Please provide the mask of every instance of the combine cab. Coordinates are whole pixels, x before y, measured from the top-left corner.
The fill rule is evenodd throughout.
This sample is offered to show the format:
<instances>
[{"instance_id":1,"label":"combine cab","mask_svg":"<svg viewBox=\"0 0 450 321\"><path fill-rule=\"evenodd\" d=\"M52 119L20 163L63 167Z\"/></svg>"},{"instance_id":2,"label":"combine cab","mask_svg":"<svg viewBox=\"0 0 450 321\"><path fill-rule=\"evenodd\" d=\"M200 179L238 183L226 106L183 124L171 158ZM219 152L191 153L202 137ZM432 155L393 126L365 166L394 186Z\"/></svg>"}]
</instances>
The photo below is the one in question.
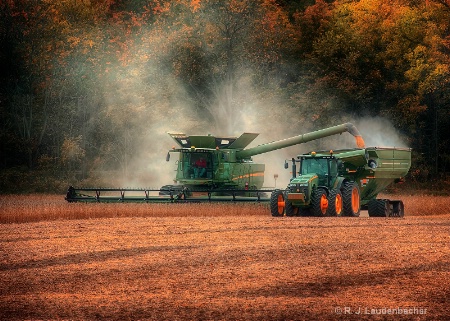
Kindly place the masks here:
<instances>
[{"instance_id":1,"label":"combine cab","mask_svg":"<svg viewBox=\"0 0 450 321\"><path fill-rule=\"evenodd\" d=\"M281 216L285 214L289 216L359 216L361 209L368 209L369 216L395 216L400 217L404 216L404 207L403 202L399 200L377 199L377 195L391 183L400 181L408 173L411 163L411 149L403 148L391 148L370 147L362 148L304 154L292 160L292 170L293 176L286 190L276 190L271 193L271 211L273 216ZM297 164L301 166L297 173ZM287 161L284 168L288 168Z\"/></svg>"},{"instance_id":2,"label":"combine cab","mask_svg":"<svg viewBox=\"0 0 450 321\"><path fill-rule=\"evenodd\" d=\"M166 161L170 160L172 154L177 154L175 185L166 185L157 190L149 189L84 188L69 187L66 197L66 201L73 202L79 201L90 202L114 201L119 202L148 202L233 201L271 201L266 195L272 191L263 189L265 165L252 162L252 156L276 150L330 136L347 132L355 136L358 147L364 146L361 136L355 126L349 123L332 127L245 149L258 135L254 133L245 133L238 137L216 137L211 135L201 136L190 136L180 133L169 133L170 137L175 141L178 147L174 147L167 153Z\"/></svg>"}]
</instances>

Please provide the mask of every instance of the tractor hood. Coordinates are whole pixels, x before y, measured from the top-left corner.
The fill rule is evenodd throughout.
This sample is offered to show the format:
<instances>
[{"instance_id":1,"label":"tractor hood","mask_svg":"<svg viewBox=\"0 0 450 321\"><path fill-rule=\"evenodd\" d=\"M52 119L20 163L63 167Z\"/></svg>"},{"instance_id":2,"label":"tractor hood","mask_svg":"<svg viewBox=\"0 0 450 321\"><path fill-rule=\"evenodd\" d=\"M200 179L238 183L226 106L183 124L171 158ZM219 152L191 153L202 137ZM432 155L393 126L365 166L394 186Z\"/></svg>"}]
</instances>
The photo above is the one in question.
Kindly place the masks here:
<instances>
[{"instance_id":1,"label":"tractor hood","mask_svg":"<svg viewBox=\"0 0 450 321\"><path fill-rule=\"evenodd\" d=\"M301 175L294 178L290 181L290 185L293 184L299 184L302 186L306 186L315 179L319 178L318 177L318 175L314 173L310 173L310 174Z\"/></svg>"}]
</instances>

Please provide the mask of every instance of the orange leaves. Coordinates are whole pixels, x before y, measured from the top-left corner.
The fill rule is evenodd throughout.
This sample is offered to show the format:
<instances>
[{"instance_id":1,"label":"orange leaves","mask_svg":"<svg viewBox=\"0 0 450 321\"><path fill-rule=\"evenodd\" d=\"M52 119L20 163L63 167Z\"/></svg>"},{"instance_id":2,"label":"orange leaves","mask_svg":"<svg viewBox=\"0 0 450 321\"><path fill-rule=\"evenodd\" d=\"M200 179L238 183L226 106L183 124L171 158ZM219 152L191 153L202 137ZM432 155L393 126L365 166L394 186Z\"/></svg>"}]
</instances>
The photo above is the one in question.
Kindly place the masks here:
<instances>
[{"instance_id":1,"label":"orange leaves","mask_svg":"<svg viewBox=\"0 0 450 321\"><path fill-rule=\"evenodd\" d=\"M80 38L75 36L69 36L67 39L67 41L70 45L71 48L73 48L77 46L80 42Z\"/></svg>"},{"instance_id":2,"label":"orange leaves","mask_svg":"<svg viewBox=\"0 0 450 321\"><path fill-rule=\"evenodd\" d=\"M89 40L85 40L85 44L89 46L91 49L93 47L94 43L91 39L87 39Z\"/></svg>"},{"instance_id":3,"label":"orange leaves","mask_svg":"<svg viewBox=\"0 0 450 321\"><path fill-rule=\"evenodd\" d=\"M191 5L190 3L193 12L196 12L201 6L201 0L191 0Z\"/></svg>"}]
</instances>

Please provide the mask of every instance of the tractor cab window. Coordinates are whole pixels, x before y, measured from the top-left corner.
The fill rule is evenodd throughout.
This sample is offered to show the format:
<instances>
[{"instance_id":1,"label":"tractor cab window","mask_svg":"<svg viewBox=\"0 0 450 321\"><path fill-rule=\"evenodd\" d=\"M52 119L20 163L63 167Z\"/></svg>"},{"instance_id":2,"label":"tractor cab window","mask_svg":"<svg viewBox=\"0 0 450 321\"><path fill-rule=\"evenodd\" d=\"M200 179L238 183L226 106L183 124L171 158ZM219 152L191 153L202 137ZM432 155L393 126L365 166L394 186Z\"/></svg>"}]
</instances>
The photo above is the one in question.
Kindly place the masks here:
<instances>
[{"instance_id":1,"label":"tractor cab window","mask_svg":"<svg viewBox=\"0 0 450 321\"><path fill-rule=\"evenodd\" d=\"M305 158L307 159L303 159L301 166L301 173L302 175L315 173L316 174L320 177L325 175L328 174L328 161L327 159L319 158Z\"/></svg>"},{"instance_id":2,"label":"tractor cab window","mask_svg":"<svg viewBox=\"0 0 450 321\"><path fill-rule=\"evenodd\" d=\"M183 172L183 177L186 179L201 179L212 178L212 173L213 167L211 153L197 152L183 152L182 155L182 160L181 160Z\"/></svg>"},{"instance_id":3,"label":"tractor cab window","mask_svg":"<svg viewBox=\"0 0 450 321\"><path fill-rule=\"evenodd\" d=\"M301 168L301 173L302 175L307 174L317 174L319 179L319 184L323 186L326 182L329 174L328 159L320 158L307 158L302 161Z\"/></svg>"}]
</instances>

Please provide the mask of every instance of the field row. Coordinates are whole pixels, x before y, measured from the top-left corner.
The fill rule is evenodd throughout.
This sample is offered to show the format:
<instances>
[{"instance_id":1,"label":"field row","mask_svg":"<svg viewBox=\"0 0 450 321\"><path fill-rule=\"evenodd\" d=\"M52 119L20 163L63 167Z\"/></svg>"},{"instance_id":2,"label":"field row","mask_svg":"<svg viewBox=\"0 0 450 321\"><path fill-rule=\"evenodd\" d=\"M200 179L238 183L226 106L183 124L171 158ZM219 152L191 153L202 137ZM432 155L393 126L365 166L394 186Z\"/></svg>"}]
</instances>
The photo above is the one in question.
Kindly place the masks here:
<instances>
[{"instance_id":1,"label":"field row","mask_svg":"<svg viewBox=\"0 0 450 321\"><path fill-rule=\"evenodd\" d=\"M242 203L217 203L181 204L110 203L106 204L90 203L67 203L62 195L35 195L6 195L0 196L0 223L20 223L72 219L77 219L123 217L164 217L233 216L270 216L268 204ZM442 196L416 195L386 195L381 197L404 200L405 206L405 216L414 216L441 215L450 213L450 202L448 197Z\"/></svg>"}]
</instances>

